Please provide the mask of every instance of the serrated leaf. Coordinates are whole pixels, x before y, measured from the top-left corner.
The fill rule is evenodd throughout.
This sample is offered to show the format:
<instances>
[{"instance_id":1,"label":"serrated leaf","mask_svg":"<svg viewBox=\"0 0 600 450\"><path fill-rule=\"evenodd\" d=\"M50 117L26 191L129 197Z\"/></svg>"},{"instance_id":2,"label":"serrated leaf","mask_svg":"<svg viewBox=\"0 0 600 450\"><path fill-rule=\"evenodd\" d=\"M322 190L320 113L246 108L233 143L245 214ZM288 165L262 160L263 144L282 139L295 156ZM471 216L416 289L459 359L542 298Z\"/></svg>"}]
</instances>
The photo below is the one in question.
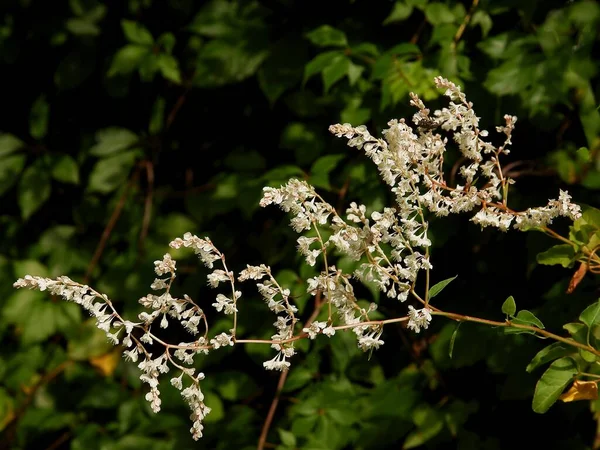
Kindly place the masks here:
<instances>
[{"instance_id":1,"label":"serrated leaf","mask_svg":"<svg viewBox=\"0 0 600 450\"><path fill-rule=\"evenodd\" d=\"M79 169L74 159L68 155L60 155L54 163L52 169L51 174L54 179L64 183L79 184Z\"/></svg>"},{"instance_id":2,"label":"serrated leaf","mask_svg":"<svg viewBox=\"0 0 600 450\"><path fill-rule=\"evenodd\" d=\"M347 39L344 32L328 25L323 25L307 33L306 36L314 45L322 47L330 46L345 47L348 45Z\"/></svg>"},{"instance_id":3,"label":"serrated leaf","mask_svg":"<svg viewBox=\"0 0 600 450\"><path fill-rule=\"evenodd\" d=\"M574 249L572 245L566 244L561 244L550 248L544 252L538 254L536 259L539 264L548 265L555 265L559 264L566 268L571 266L573 262L575 255Z\"/></svg>"},{"instance_id":4,"label":"serrated leaf","mask_svg":"<svg viewBox=\"0 0 600 450\"><path fill-rule=\"evenodd\" d=\"M563 357L553 362L549 368L544 373L537 383L536 386L532 403L532 408L534 412L542 414L546 412L558 399L566 386L570 383L574 376L578 373L576 365L572 358L568 357Z\"/></svg>"},{"instance_id":5,"label":"serrated leaf","mask_svg":"<svg viewBox=\"0 0 600 450\"><path fill-rule=\"evenodd\" d=\"M111 127L97 131L95 135L97 143L92 147L90 149L90 154L96 156L102 157L112 155L128 148L139 141L139 138L136 134L129 130L124 128Z\"/></svg>"},{"instance_id":6,"label":"serrated leaf","mask_svg":"<svg viewBox=\"0 0 600 450\"><path fill-rule=\"evenodd\" d=\"M507 315L509 316L513 316L516 312L516 304L513 296L509 296L505 301L502 306L502 312Z\"/></svg>"},{"instance_id":7,"label":"serrated leaf","mask_svg":"<svg viewBox=\"0 0 600 450\"><path fill-rule=\"evenodd\" d=\"M128 20L122 20L121 25L126 38L130 42L134 44L142 45L147 46L153 46L154 40L152 34L141 24L137 22Z\"/></svg>"},{"instance_id":8,"label":"serrated leaf","mask_svg":"<svg viewBox=\"0 0 600 450\"><path fill-rule=\"evenodd\" d=\"M26 144L15 136L9 133L0 133L0 158L8 155L20 149Z\"/></svg>"},{"instance_id":9,"label":"serrated leaf","mask_svg":"<svg viewBox=\"0 0 600 450\"><path fill-rule=\"evenodd\" d=\"M18 197L18 201L21 212L21 216L26 220L36 211L49 199L51 192L51 182L47 170L39 165L34 164L28 167L25 171L19 183Z\"/></svg>"},{"instance_id":10,"label":"serrated leaf","mask_svg":"<svg viewBox=\"0 0 600 450\"><path fill-rule=\"evenodd\" d=\"M432 286L429 290L429 294L428 298L430 299L436 296L451 282L458 277L456 276L455 276L439 282Z\"/></svg>"},{"instance_id":11,"label":"serrated leaf","mask_svg":"<svg viewBox=\"0 0 600 450\"><path fill-rule=\"evenodd\" d=\"M554 360L558 358L566 356L574 351L573 348L567 345L560 342L556 342L539 351L527 366L526 371L530 373L538 367L549 362Z\"/></svg>"},{"instance_id":12,"label":"serrated leaf","mask_svg":"<svg viewBox=\"0 0 600 450\"><path fill-rule=\"evenodd\" d=\"M129 173L135 162L137 155L137 151L129 151L99 160L93 168L89 178L88 189L91 192L96 192L105 194L113 191L126 182Z\"/></svg>"}]
</instances>

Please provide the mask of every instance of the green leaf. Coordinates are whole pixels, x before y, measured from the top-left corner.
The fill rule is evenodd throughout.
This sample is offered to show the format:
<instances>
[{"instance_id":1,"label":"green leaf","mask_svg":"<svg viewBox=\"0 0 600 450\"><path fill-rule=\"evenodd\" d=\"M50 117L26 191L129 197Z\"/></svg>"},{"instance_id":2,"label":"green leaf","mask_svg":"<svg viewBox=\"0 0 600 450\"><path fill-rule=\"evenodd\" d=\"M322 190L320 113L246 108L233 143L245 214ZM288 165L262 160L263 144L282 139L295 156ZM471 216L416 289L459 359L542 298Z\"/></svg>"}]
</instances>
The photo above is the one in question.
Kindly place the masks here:
<instances>
[{"instance_id":1,"label":"green leaf","mask_svg":"<svg viewBox=\"0 0 600 450\"><path fill-rule=\"evenodd\" d=\"M76 162L71 156L67 155L60 155L56 160L53 165L51 173L52 177L56 180L64 183L79 184L79 170Z\"/></svg>"},{"instance_id":2,"label":"green leaf","mask_svg":"<svg viewBox=\"0 0 600 450\"><path fill-rule=\"evenodd\" d=\"M15 136L11 134L7 133L0 133L0 158L8 155L24 147L25 143Z\"/></svg>"},{"instance_id":3,"label":"green leaf","mask_svg":"<svg viewBox=\"0 0 600 450\"><path fill-rule=\"evenodd\" d=\"M29 130L32 137L38 140L43 138L47 135L49 112L49 106L44 96L42 95L36 99L32 107L30 114Z\"/></svg>"},{"instance_id":4,"label":"green leaf","mask_svg":"<svg viewBox=\"0 0 600 450\"><path fill-rule=\"evenodd\" d=\"M304 83L311 77L316 74L321 72L327 67L332 64L336 61L344 57L342 52L338 51L328 51L330 52L325 52L318 55L308 63L306 65L304 71Z\"/></svg>"},{"instance_id":5,"label":"green leaf","mask_svg":"<svg viewBox=\"0 0 600 450\"><path fill-rule=\"evenodd\" d=\"M296 447L296 438L294 434L292 432L278 428L278 433L281 441L283 445L287 447L294 448Z\"/></svg>"},{"instance_id":6,"label":"green leaf","mask_svg":"<svg viewBox=\"0 0 600 450\"><path fill-rule=\"evenodd\" d=\"M71 18L66 21L66 27L68 31L77 36L96 36L100 34L100 28L92 21L86 18Z\"/></svg>"},{"instance_id":7,"label":"green leaf","mask_svg":"<svg viewBox=\"0 0 600 450\"><path fill-rule=\"evenodd\" d=\"M15 155L4 158L0 158L0 196L4 194L8 190L15 184L19 176L25 165L26 159L26 155Z\"/></svg>"},{"instance_id":8,"label":"green leaf","mask_svg":"<svg viewBox=\"0 0 600 450\"><path fill-rule=\"evenodd\" d=\"M403 1L396 1L392 10L388 17L383 21L383 25L387 25L393 23L400 22L408 18L412 13L413 9L412 5L408 5Z\"/></svg>"},{"instance_id":9,"label":"green leaf","mask_svg":"<svg viewBox=\"0 0 600 450\"><path fill-rule=\"evenodd\" d=\"M545 265L555 265L559 264L564 267L567 268L572 265L575 254L574 250L572 245L566 244L561 244L553 247L537 255L537 263Z\"/></svg>"},{"instance_id":10,"label":"green leaf","mask_svg":"<svg viewBox=\"0 0 600 450\"><path fill-rule=\"evenodd\" d=\"M36 211L49 199L51 192L51 182L47 169L39 165L33 164L26 169L19 183L18 201L21 212L21 216L26 220Z\"/></svg>"},{"instance_id":11,"label":"green leaf","mask_svg":"<svg viewBox=\"0 0 600 450\"><path fill-rule=\"evenodd\" d=\"M168 54L163 53L158 55L157 62L157 66L164 78L174 82L174 83L179 84L181 83L181 76L177 60L173 56Z\"/></svg>"},{"instance_id":12,"label":"green leaf","mask_svg":"<svg viewBox=\"0 0 600 450\"><path fill-rule=\"evenodd\" d=\"M538 367L549 362L554 360L558 358L566 356L574 352L573 347L567 345L560 342L556 342L544 348L538 352L527 366L526 371L530 373Z\"/></svg>"},{"instance_id":13,"label":"green leaf","mask_svg":"<svg viewBox=\"0 0 600 450\"><path fill-rule=\"evenodd\" d=\"M225 416L225 412L223 403L220 397L211 391L205 392L205 404L211 408L211 413L205 419L205 423L212 423L220 421ZM211 418L211 416L214 412L214 414Z\"/></svg>"},{"instance_id":14,"label":"green leaf","mask_svg":"<svg viewBox=\"0 0 600 450\"><path fill-rule=\"evenodd\" d=\"M317 159L311 168L311 175L309 181L313 186L330 190L331 188L329 177L330 172L335 169L338 165L347 155L341 154L335 154L333 155L327 155Z\"/></svg>"},{"instance_id":15,"label":"green leaf","mask_svg":"<svg viewBox=\"0 0 600 450\"><path fill-rule=\"evenodd\" d=\"M153 46L154 40L152 34L140 23L128 20L122 20L121 25L124 33L127 39L130 43L147 46Z\"/></svg>"},{"instance_id":16,"label":"green leaf","mask_svg":"<svg viewBox=\"0 0 600 450\"><path fill-rule=\"evenodd\" d=\"M533 411L541 414L546 412L557 400L565 388L571 381L578 371L575 363L571 357L563 357L553 362L549 368L544 373L536 385L532 405Z\"/></svg>"},{"instance_id":17,"label":"green leaf","mask_svg":"<svg viewBox=\"0 0 600 450\"><path fill-rule=\"evenodd\" d=\"M322 47L330 46L345 47L348 45L347 38L343 32L328 25L323 25L307 33L306 36L314 45Z\"/></svg>"},{"instance_id":18,"label":"green leaf","mask_svg":"<svg viewBox=\"0 0 600 450\"><path fill-rule=\"evenodd\" d=\"M107 74L110 77L120 74L125 75L129 74L139 68L146 56L151 55L151 48L138 45L126 45L119 50L114 56L110 67Z\"/></svg>"},{"instance_id":19,"label":"green leaf","mask_svg":"<svg viewBox=\"0 0 600 450\"><path fill-rule=\"evenodd\" d=\"M402 447L403 450L414 448L422 445L433 438L441 432L444 427L444 422L442 414L428 406L416 410L414 413L414 419L417 429L411 432L406 438Z\"/></svg>"},{"instance_id":20,"label":"green leaf","mask_svg":"<svg viewBox=\"0 0 600 450\"><path fill-rule=\"evenodd\" d=\"M129 148L134 144L138 142L139 138L136 134L129 130L124 128L111 127L97 131L95 135L97 144L90 148L90 155L103 157L115 154Z\"/></svg>"},{"instance_id":21,"label":"green leaf","mask_svg":"<svg viewBox=\"0 0 600 450\"><path fill-rule=\"evenodd\" d=\"M69 339L67 345L67 353L70 359L78 361L85 361L98 356L104 355L115 347L106 339L106 333L97 328L94 320L89 319L74 330Z\"/></svg>"},{"instance_id":22,"label":"green leaf","mask_svg":"<svg viewBox=\"0 0 600 450\"><path fill-rule=\"evenodd\" d=\"M125 183L137 157L138 151L127 151L98 161L92 170L87 188L91 192L96 192L105 194L113 191Z\"/></svg>"},{"instance_id":23,"label":"green leaf","mask_svg":"<svg viewBox=\"0 0 600 450\"><path fill-rule=\"evenodd\" d=\"M588 326L586 340L586 344L590 346L590 337L593 327L600 323L600 301L597 302L589 306L579 315L579 320ZM593 355L585 360L589 360L593 357L595 361L595 356Z\"/></svg>"},{"instance_id":24,"label":"green leaf","mask_svg":"<svg viewBox=\"0 0 600 450\"><path fill-rule=\"evenodd\" d=\"M238 401L244 398L250 397L258 388L254 380L248 374L230 371L231 372L220 372L220 379L217 390L221 398L231 401Z\"/></svg>"},{"instance_id":25,"label":"green leaf","mask_svg":"<svg viewBox=\"0 0 600 450\"><path fill-rule=\"evenodd\" d=\"M322 77L324 85L324 91L328 92L331 86L348 74L352 63L346 56L341 58L337 59L325 68L322 72Z\"/></svg>"},{"instance_id":26,"label":"green leaf","mask_svg":"<svg viewBox=\"0 0 600 450\"><path fill-rule=\"evenodd\" d=\"M589 149L585 148L586 147L581 147L576 151L577 159L583 163L585 163L590 162L591 158L590 154Z\"/></svg>"},{"instance_id":27,"label":"green leaf","mask_svg":"<svg viewBox=\"0 0 600 450\"><path fill-rule=\"evenodd\" d=\"M458 323L454 330L450 340L449 349L449 357L452 358L455 341L458 333L458 331L463 322L458 322Z\"/></svg>"},{"instance_id":28,"label":"green leaf","mask_svg":"<svg viewBox=\"0 0 600 450\"><path fill-rule=\"evenodd\" d=\"M470 26L474 27L479 25L481 29L482 37L486 37L491 29L493 24L492 20L489 14L483 10L479 9L473 15L470 24Z\"/></svg>"},{"instance_id":29,"label":"green leaf","mask_svg":"<svg viewBox=\"0 0 600 450\"><path fill-rule=\"evenodd\" d=\"M449 7L445 4L441 3L431 3L426 6L425 11L425 15L428 22L435 26L447 23L453 23L455 19L453 14Z\"/></svg>"},{"instance_id":30,"label":"green leaf","mask_svg":"<svg viewBox=\"0 0 600 450\"><path fill-rule=\"evenodd\" d=\"M451 282L458 277L454 276L445 280L443 280L439 282L432 286L429 290L429 296L428 298L430 299L436 296Z\"/></svg>"},{"instance_id":31,"label":"green leaf","mask_svg":"<svg viewBox=\"0 0 600 450\"><path fill-rule=\"evenodd\" d=\"M527 310L522 310L518 312L516 318L511 322L519 324L528 325L537 327L544 330L544 325L534 314Z\"/></svg>"},{"instance_id":32,"label":"green leaf","mask_svg":"<svg viewBox=\"0 0 600 450\"><path fill-rule=\"evenodd\" d=\"M152 108L150 120L149 127L148 127L150 134L155 135L161 132L163 128L164 118L164 114L166 103L165 99L159 96L156 100Z\"/></svg>"},{"instance_id":33,"label":"green leaf","mask_svg":"<svg viewBox=\"0 0 600 450\"><path fill-rule=\"evenodd\" d=\"M579 319L582 322L587 325L590 329L594 326L600 324L600 300L595 303L589 306L580 314Z\"/></svg>"},{"instance_id":34,"label":"green leaf","mask_svg":"<svg viewBox=\"0 0 600 450\"><path fill-rule=\"evenodd\" d=\"M502 312L507 315L509 316L513 316L516 312L516 304L513 296L509 296L505 301L502 306Z\"/></svg>"},{"instance_id":35,"label":"green leaf","mask_svg":"<svg viewBox=\"0 0 600 450\"><path fill-rule=\"evenodd\" d=\"M171 54L175 45L176 41L176 40L175 36L171 33L162 33L157 40L157 45L159 45L167 54Z\"/></svg>"},{"instance_id":36,"label":"green leaf","mask_svg":"<svg viewBox=\"0 0 600 450\"><path fill-rule=\"evenodd\" d=\"M587 337L588 327L582 323L568 323L562 326L568 332L575 341L585 345L587 345Z\"/></svg>"}]
</instances>

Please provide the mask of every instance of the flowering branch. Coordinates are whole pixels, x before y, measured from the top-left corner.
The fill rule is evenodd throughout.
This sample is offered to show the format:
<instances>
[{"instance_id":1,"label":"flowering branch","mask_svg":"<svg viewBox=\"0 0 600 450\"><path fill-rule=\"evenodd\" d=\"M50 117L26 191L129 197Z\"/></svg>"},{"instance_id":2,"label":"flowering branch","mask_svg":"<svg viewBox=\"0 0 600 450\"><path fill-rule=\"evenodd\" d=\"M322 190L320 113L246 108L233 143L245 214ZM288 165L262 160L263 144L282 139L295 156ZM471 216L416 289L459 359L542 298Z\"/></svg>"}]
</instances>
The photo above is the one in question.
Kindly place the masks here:
<instances>
[{"instance_id":1,"label":"flowering branch","mask_svg":"<svg viewBox=\"0 0 600 450\"><path fill-rule=\"evenodd\" d=\"M205 404L200 384L205 375L194 368L195 356L239 344L268 344L278 353L262 365L267 369L286 372L296 351L294 345L300 339L316 339L319 334L332 338L338 332L350 330L356 337L358 347L365 352L379 348L384 342L381 338L385 325L406 322L406 327L418 333L429 326L433 316L442 316L460 322L474 322L496 327L515 328L558 341L600 356L600 351L591 346L515 320L496 321L443 311L431 305L430 273L431 265L428 213L438 216L476 211L470 220L482 227L495 227L502 231L538 229L559 240L579 246L548 228L559 215L576 221L581 215L580 207L572 203L568 192L560 191L558 200L550 200L547 205L518 212L508 206L508 188L514 181L503 174L500 156L507 154L517 117L504 115L505 124L495 129L505 137L499 148L485 140L489 133L479 128L479 119L459 86L438 76L434 81L450 100L449 107L431 113L416 94L411 94L411 104L418 109L413 117L414 129L403 119L390 121L382 139L371 136L365 127L337 124L328 129L338 137L347 137L349 146L362 150L376 165L382 178L395 196L395 206L367 214L367 207L352 202L343 217L306 182L294 179L279 188L265 187L260 206L275 204L292 215L291 226L297 232L310 234L297 237L297 249L312 267L321 258L324 267L318 275L306 280L306 291L315 297L315 311L301 327L289 290L279 283L268 265L248 266L236 276L228 267L224 256L211 241L188 233L170 243L171 248L191 248L210 271L207 277L209 286L216 288L223 282L229 285L228 294L218 293L212 305L217 312L232 316L232 329L212 336L204 310L187 295L177 299L170 294L176 275L176 262L168 253L154 263L157 277L150 287L157 294L149 294L138 301L147 309L138 315L139 322L127 321L120 316L107 296L65 277L51 279L28 275L14 282L15 288L31 288L49 292L80 305L96 318L96 324L114 344L123 344L125 358L137 363L142 372L140 379L150 387L146 397L155 413L160 410L159 376L173 370L179 373L169 381L178 390L192 411L192 437L197 440L202 436L203 419L211 410ZM240 338L237 333L240 292L235 283L253 280L268 309L275 314L275 332L270 339ZM409 304L405 316L374 321L370 315L379 305L360 306L354 292L354 279L373 284L389 298L405 302L410 296L423 305L420 310ZM457 170L464 183L448 186L443 170L444 157L449 140L436 131L450 132L464 162ZM173 319L194 337L192 341L175 344L164 342L151 331L154 321L159 318L159 328L167 328ZM358 268L349 275L333 265L336 254L345 255L358 262ZM582 248L588 264L594 271L600 264L596 249ZM279 398L277 393L260 439L263 445ZM420 295L415 289L420 270L425 270L425 291ZM146 345L161 344L165 351L154 356ZM319 322L316 317L327 303L327 319ZM282 373L280 387L286 381Z\"/></svg>"}]
</instances>

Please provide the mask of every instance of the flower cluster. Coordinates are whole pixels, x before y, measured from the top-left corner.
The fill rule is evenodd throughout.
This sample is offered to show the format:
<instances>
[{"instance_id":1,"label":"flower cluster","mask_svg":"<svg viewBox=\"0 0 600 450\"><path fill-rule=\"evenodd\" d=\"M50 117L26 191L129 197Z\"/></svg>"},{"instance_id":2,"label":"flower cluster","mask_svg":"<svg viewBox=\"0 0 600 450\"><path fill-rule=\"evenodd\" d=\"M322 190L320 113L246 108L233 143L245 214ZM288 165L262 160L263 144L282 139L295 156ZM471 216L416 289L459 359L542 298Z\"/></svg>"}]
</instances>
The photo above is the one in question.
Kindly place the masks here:
<instances>
[{"instance_id":1,"label":"flower cluster","mask_svg":"<svg viewBox=\"0 0 600 450\"><path fill-rule=\"evenodd\" d=\"M431 112L416 94L411 94L411 103L417 110L412 119L414 127L402 119L390 121L381 139L373 137L364 126L337 124L330 127L331 133L348 139L348 146L362 150L375 163L383 180L389 185L395 197L395 206L368 213L366 206L352 202L342 216L305 181L293 179L278 188L265 186L260 206L275 204L291 215L291 226L298 234L297 249L309 266L323 263L321 272L306 281L306 291L315 297L315 312L302 327L289 290L278 283L268 265L247 266L237 277L227 267L224 256L211 241L188 233L170 243L172 249L190 248L210 271L206 280L213 289L228 285L227 293L219 293L209 303L219 312L231 317L233 324L228 332L210 333L204 310L188 296L177 298L170 293L177 271L176 262L169 253L153 263L156 277L151 285L152 292L138 300L146 310L138 315L138 323L122 319L107 296L65 277L53 279L27 275L13 283L16 288L39 289L79 304L94 317L97 325L112 343L124 345L124 358L138 364L141 380L150 387L146 397L154 413L161 409L159 385L161 376L173 370L177 373L169 380L191 409L192 435L196 440L202 436L204 418L210 412L200 386L205 374L195 372L195 356L246 342L267 342L278 353L262 365L269 370L288 371L296 340L304 338L315 339L321 334L331 338L337 333L350 330L355 334L358 347L365 352L377 349L385 343L381 338L385 324L403 322L416 333L428 328L434 313L442 314L429 304L429 292L422 297L415 292L418 275L424 270L429 287L430 249L427 215L445 216L451 213L474 212L471 220L483 227L492 226L506 232L510 227L522 230L547 227L558 216L576 219L582 214L567 192L560 191L558 198L541 207L515 212L507 206L508 188L514 182L504 176L499 157L508 153L516 117L507 115L497 129L505 141L498 147L487 141L488 132L479 128L479 119L459 86L439 76L434 81L450 100L448 107ZM238 303L242 295L234 283L253 279L268 309L275 314L275 332L269 341L237 338ZM389 298L404 302L410 297L422 304L420 310L409 304L406 317L383 320L372 320L378 304L372 303L366 307L355 296L353 284L354 278L374 285ZM449 133L464 162L458 169L462 181L456 184L447 180L443 171L444 157L450 139L437 131ZM167 328L174 320L193 336L193 341L170 344L157 337L152 327L158 318L159 328ZM332 254L345 255L358 263L358 268L350 275L332 264ZM326 305L327 320L316 320L321 310ZM148 349L154 350L162 345L164 350L155 355Z\"/></svg>"}]
</instances>

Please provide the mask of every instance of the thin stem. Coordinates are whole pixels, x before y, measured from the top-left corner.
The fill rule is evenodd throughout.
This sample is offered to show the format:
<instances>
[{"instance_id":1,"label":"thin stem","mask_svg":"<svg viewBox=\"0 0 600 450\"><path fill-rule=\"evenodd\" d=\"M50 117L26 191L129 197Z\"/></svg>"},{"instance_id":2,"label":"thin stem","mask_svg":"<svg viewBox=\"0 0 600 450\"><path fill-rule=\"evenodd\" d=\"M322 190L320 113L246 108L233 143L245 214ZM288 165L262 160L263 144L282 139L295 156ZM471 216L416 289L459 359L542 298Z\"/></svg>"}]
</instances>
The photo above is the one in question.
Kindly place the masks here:
<instances>
[{"instance_id":1,"label":"thin stem","mask_svg":"<svg viewBox=\"0 0 600 450\"><path fill-rule=\"evenodd\" d=\"M459 322L472 322L484 324L497 327L502 327L515 328L530 331L543 336L566 344L575 347L585 350L594 354L600 357L600 351L588 345L582 344L572 339L563 337L534 326L515 323L508 320L502 322L485 319L437 310L430 313L433 315L443 316Z\"/></svg>"}]
</instances>

